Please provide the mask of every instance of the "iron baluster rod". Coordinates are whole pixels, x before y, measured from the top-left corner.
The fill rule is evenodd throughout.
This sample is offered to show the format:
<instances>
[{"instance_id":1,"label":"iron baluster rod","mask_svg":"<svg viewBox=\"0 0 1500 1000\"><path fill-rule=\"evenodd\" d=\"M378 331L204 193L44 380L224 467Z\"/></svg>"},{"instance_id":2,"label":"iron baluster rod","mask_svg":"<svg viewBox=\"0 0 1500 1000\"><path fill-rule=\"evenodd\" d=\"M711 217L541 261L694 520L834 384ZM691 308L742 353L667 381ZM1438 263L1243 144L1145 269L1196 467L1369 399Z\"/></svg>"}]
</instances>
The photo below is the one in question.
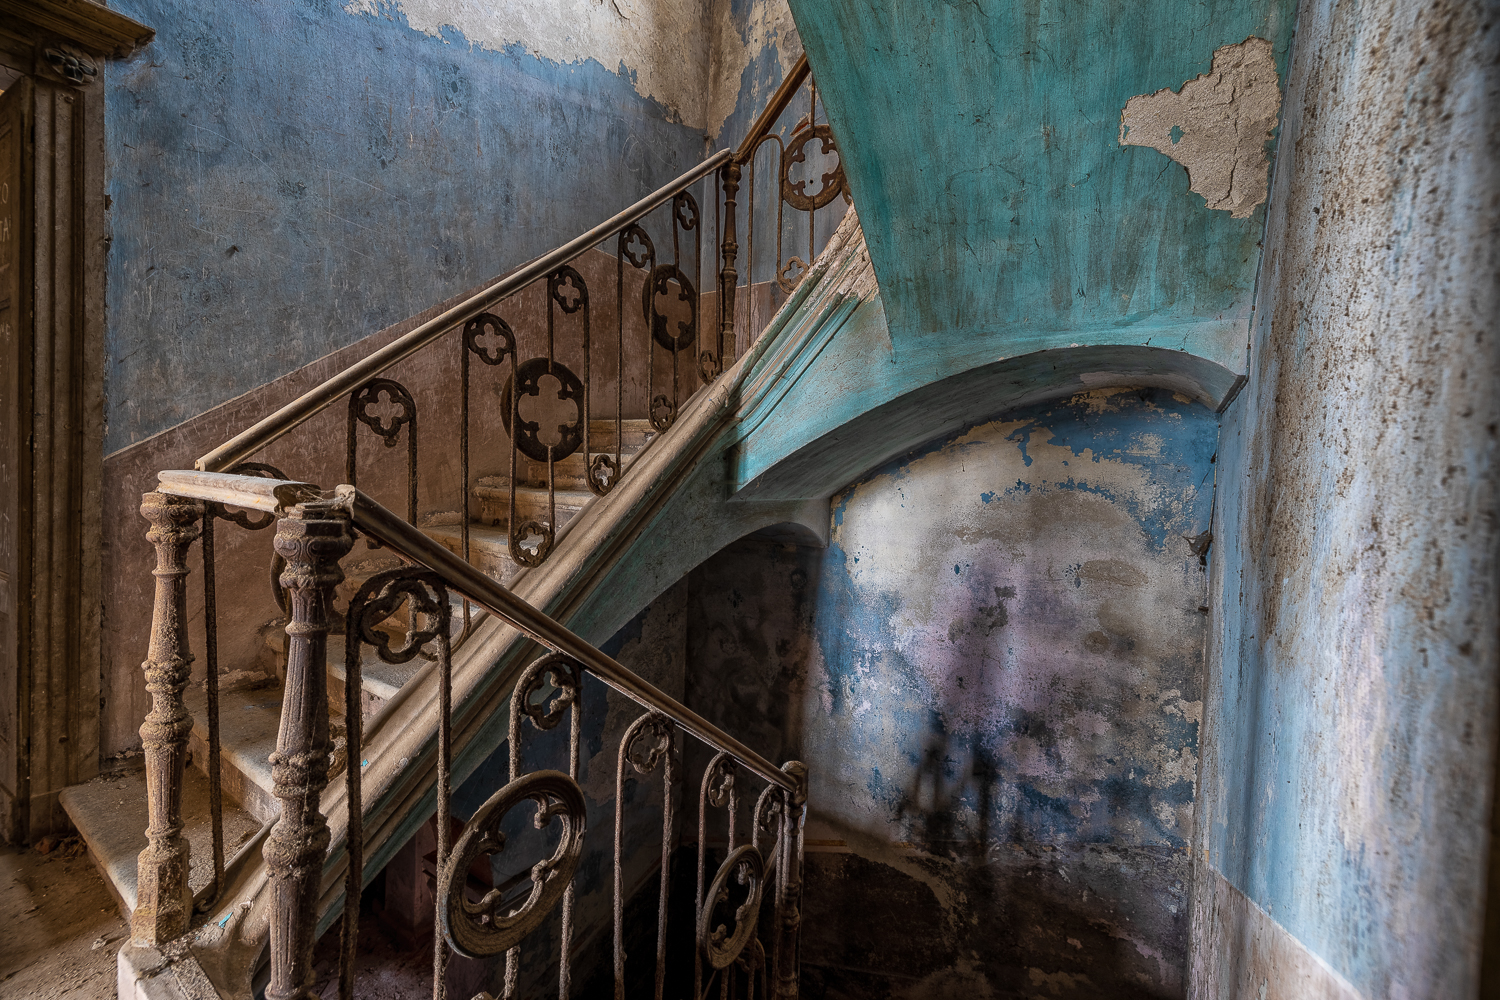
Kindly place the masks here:
<instances>
[{"instance_id":1,"label":"iron baluster rod","mask_svg":"<svg viewBox=\"0 0 1500 1000\"><path fill-rule=\"evenodd\" d=\"M514 270L486 288L439 314L273 413L195 461L195 469L218 473L248 458L373 377L417 351L454 327L484 312L486 308L563 265L625 226L636 222L692 184L732 161L734 153L724 148L667 185L571 241Z\"/></svg>"}]
</instances>

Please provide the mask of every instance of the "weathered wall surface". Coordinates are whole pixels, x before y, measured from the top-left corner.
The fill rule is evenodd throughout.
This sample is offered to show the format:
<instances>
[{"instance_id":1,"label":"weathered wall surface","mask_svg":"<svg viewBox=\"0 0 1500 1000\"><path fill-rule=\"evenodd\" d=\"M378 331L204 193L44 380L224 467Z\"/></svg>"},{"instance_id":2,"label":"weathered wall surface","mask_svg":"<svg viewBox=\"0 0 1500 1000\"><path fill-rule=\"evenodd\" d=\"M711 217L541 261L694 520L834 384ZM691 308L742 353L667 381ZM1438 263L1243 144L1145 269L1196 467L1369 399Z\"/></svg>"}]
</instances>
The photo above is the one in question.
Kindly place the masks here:
<instances>
[{"instance_id":1,"label":"weathered wall surface","mask_svg":"<svg viewBox=\"0 0 1500 1000\"><path fill-rule=\"evenodd\" d=\"M1265 144L1291 42L1291 0L1151 0L1124 8L1113 0L1059 4L1040 0L934 3L918 0L790 0L800 33L838 134L898 353L981 348L993 357L1011 357L1047 346L1123 344L1183 349L1243 373L1265 208ZM1158 149L1132 144L1127 114L1149 97L1180 167ZM1208 181L1231 176L1241 193L1226 201ZM1255 57L1248 65L1232 49L1249 42Z\"/></svg>"},{"instance_id":2,"label":"weathered wall surface","mask_svg":"<svg viewBox=\"0 0 1500 1000\"><path fill-rule=\"evenodd\" d=\"M1217 422L1212 412L1162 391L1099 391L985 423L882 468L833 499L833 545L821 551L747 540L709 561L689 578L687 702L759 749L806 760L813 771L804 962L812 996L1181 996L1186 956L1189 843L1193 830L1206 581L1192 541L1208 528Z\"/></svg>"},{"instance_id":3,"label":"weathered wall surface","mask_svg":"<svg viewBox=\"0 0 1500 1000\"><path fill-rule=\"evenodd\" d=\"M297 0L204 7L167 0L127 0L119 9L157 28L156 40L129 62L106 67L111 209L107 454L148 436L366 336L553 247L686 170L702 158L708 22L699 4L634 3L634 18L595 3L583 40L559 40L554 15L529 19L526 6L480 17L468 4L420 5L304 3Z\"/></svg>"},{"instance_id":4,"label":"weathered wall surface","mask_svg":"<svg viewBox=\"0 0 1500 1000\"><path fill-rule=\"evenodd\" d=\"M1342 996L1340 979L1370 998L1474 997L1478 985L1496 728L1497 450L1500 315L1500 7L1493 3L1313 3L1301 7L1266 243L1250 385L1223 420L1210 604L1213 608L1203 745L1197 890L1204 937L1193 963L1193 995L1203 998ZM1273 960L1289 939L1311 954L1294 963ZM1223 940L1237 944L1233 954L1215 954ZM1297 977L1322 967L1316 985Z\"/></svg>"}]
</instances>

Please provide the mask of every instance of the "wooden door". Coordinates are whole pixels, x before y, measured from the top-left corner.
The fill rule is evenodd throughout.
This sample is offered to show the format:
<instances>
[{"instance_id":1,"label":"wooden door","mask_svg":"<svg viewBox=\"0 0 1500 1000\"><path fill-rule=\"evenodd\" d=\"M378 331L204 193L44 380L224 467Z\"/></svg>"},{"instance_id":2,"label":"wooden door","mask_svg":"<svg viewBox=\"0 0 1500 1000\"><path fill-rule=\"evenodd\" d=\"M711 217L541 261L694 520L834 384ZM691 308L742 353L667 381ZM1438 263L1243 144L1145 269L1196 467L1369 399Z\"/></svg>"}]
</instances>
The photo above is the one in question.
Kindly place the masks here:
<instances>
[{"instance_id":1,"label":"wooden door","mask_svg":"<svg viewBox=\"0 0 1500 1000\"><path fill-rule=\"evenodd\" d=\"M23 300L30 283L23 278L22 239L27 230L29 119L32 106L32 83L23 77L0 95L0 823L7 838L19 840L17 827L25 823L26 779L27 734L24 687L29 673L23 666L23 604L30 589L30 569L24 548L29 537L29 520L23 507L29 507L30 456L24 429L30 425L30 404L23 396L30 384L29 309Z\"/></svg>"}]
</instances>

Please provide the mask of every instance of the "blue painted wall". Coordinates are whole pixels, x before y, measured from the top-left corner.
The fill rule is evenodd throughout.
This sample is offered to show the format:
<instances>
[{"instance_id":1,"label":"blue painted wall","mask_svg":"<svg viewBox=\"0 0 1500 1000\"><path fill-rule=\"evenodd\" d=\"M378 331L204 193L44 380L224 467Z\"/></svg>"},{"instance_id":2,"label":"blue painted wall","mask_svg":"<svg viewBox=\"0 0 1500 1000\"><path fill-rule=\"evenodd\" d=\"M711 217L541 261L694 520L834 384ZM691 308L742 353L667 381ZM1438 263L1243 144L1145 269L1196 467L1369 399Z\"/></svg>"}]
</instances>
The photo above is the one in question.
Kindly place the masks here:
<instances>
[{"instance_id":1,"label":"blue painted wall","mask_svg":"<svg viewBox=\"0 0 1500 1000\"><path fill-rule=\"evenodd\" d=\"M347 13L339 3L306 0L197 4L166 0L121 0L116 9L156 28L156 41L127 62L106 64L106 120L113 241L108 261L107 453L114 452L462 291L563 242L698 162L705 148L701 126L682 125L676 112L637 93L623 67L551 62L516 45L500 52L473 45L452 29L439 38L411 28L396 4L377 13Z\"/></svg>"},{"instance_id":2,"label":"blue painted wall","mask_svg":"<svg viewBox=\"0 0 1500 1000\"><path fill-rule=\"evenodd\" d=\"M1218 423L1212 411L1166 392L1112 389L1020 411L917 450L847 488L831 504L833 542L826 551L751 541L729 548L689 578L688 704L751 743L811 766L805 986L815 996L990 995L1182 996L1187 947L1187 886L1195 804L1206 575L1190 541L1209 527Z\"/></svg>"},{"instance_id":3,"label":"blue painted wall","mask_svg":"<svg viewBox=\"0 0 1500 1000\"><path fill-rule=\"evenodd\" d=\"M1302 5L1267 237L1250 383L1224 415L1216 515L1209 678L1206 692L1199 897L1206 943L1194 977L1204 999L1313 995L1310 987L1336 974L1345 984L1316 995L1427 998L1491 995L1497 976L1480 992L1486 909L1496 906L1492 837L1499 660L1495 613L1500 584L1500 437L1500 270L1494 252L1500 241L1500 39L1495 39L1495 4L1309 4Z\"/></svg>"}]
</instances>

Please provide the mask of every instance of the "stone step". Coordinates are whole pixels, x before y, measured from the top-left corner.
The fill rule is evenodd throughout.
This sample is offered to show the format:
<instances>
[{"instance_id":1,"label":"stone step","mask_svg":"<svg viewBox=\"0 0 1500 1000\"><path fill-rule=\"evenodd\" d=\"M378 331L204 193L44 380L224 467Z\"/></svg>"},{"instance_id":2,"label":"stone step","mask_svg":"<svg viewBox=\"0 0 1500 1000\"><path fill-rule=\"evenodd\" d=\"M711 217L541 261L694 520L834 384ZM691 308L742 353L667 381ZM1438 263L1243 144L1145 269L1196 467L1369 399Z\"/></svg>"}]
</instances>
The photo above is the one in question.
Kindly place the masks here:
<instances>
[{"instance_id":1,"label":"stone step","mask_svg":"<svg viewBox=\"0 0 1500 1000\"><path fill-rule=\"evenodd\" d=\"M510 558L508 530L503 527L491 527L481 524L470 524L469 562L488 576L508 587L521 568ZM455 524L424 527L424 533L447 548L456 555L462 556L462 540L460 526Z\"/></svg>"},{"instance_id":2,"label":"stone step","mask_svg":"<svg viewBox=\"0 0 1500 1000\"><path fill-rule=\"evenodd\" d=\"M282 704L282 688L279 684L222 692L220 696L221 782L225 795L235 800L252 816L262 822L274 820L281 810L274 791L269 758L275 748ZM184 691L184 700L194 722L188 744L194 760L206 763L208 739L206 693L199 685L191 685Z\"/></svg>"},{"instance_id":3,"label":"stone step","mask_svg":"<svg viewBox=\"0 0 1500 1000\"><path fill-rule=\"evenodd\" d=\"M382 659L376 649L368 643L361 643L360 674L363 688L362 717L367 720L395 695L428 661L420 655L405 663L393 664ZM340 626L327 637L327 687L331 710L336 714L343 712L347 674L345 637ZM286 632L282 629L269 629L265 636L266 644L276 658L278 678L284 679L286 668ZM463 633L463 598L450 594L450 640L457 641ZM407 620L403 610L386 621L392 627L380 629L390 636L391 647L398 650L403 644ZM484 613L471 604L471 621L477 621ZM435 647L427 650L435 655Z\"/></svg>"},{"instance_id":4,"label":"stone step","mask_svg":"<svg viewBox=\"0 0 1500 1000\"><path fill-rule=\"evenodd\" d=\"M587 490L587 471L589 462L599 455L606 455L613 459L615 451L613 421L608 421L608 433L600 433L599 428L603 422L591 420L591 438L589 442L589 457L587 461L581 447L571 455L553 463L554 482L558 489ZM628 466L629 460L640 452L656 433L645 420L627 421L620 449L621 462ZM525 484L545 486L547 478L547 462L539 462L517 454L519 479Z\"/></svg>"},{"instance_id":5,"label":"stone step","mask_svg":"<svg viewBox=\"0 0 1500 1000\"><path fill-rule=\"evenodd\" d=\"M147 846L148 806L146 776L143 769L105 774L91 781L62 790L60 801L85 843L127 920L137 903L138 856ZM198 768L199 759L195 754L194 765L185 769L182 805L184 835L189 845L189 885L195 895L208 887L213 875L212 830L207 776ZM222 809L226 862L232 861L238 850L253 846L265 824L226 794Z\"/></svg>"},{"instance_id":6,"label":"stone step","mask_svg":"<svg viewBox=\"0 0 1500 1000\"><path fill-rule=\"evenodd\" d=\"M508 529L510 514L510 481L503 477L483 477L471 490L476 501L474 514L479 524L494 528ZM548 523L552 517L547 488L521 484L516 490L516 515L521 522L534 521ZM556 529L560 529L595 496L586 490L565 490L559 487L555 492Z\"/></svg>"}]
</instances>

